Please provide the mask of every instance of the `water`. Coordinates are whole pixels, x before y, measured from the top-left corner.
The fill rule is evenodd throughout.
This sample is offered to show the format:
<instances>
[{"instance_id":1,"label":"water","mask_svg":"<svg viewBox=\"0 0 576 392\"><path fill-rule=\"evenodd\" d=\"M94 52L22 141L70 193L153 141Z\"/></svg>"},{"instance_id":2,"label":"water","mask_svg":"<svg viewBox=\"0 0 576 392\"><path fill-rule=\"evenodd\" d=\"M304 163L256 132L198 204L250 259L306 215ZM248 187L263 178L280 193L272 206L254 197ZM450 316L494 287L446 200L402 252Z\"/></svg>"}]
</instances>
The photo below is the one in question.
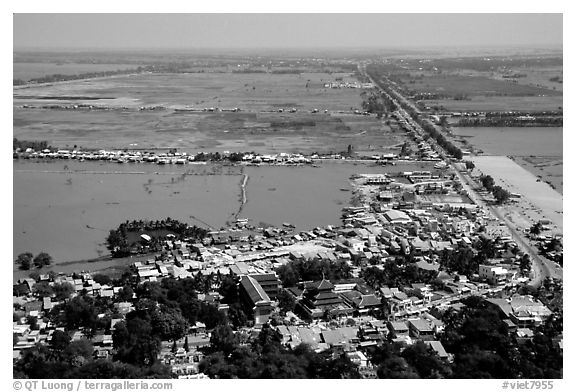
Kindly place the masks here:
<instances>
[{"instance_id":1,"label":"water","mask_svg":"<svg viewBox=\"0 0 576 392\"><path fill-rule=\"evenodd\" d=\"M52 163L14 162L14 257L21 252L30 251L35 254L44 250L52 255L56 262L94 258L107 253L104 242L108 232L126 220L139 219L162 219L169 216L189 223L203 226L202 221L218 229L238 210L241 175L189 175L183 179L181 175L192 167L162 167L154 165L125 165L97 163L60 162ZM104 172L120 171L118 174L53 173L44 171L62 170L65 164L72 170L84 170ZM212 167L195 167L191 169L198 173L210 173ZM130 171L137 171L145 174L125 174Z\"/></svg>"},{"instance_id":2,"label":"water","mask_svg":"<svg viewBox=\"0 0 576 392\"><path fill-rule=\"evenodd\" d=\"M109 254L104 244L108 232L126 220L139 219L162 219L168 217L205 227L220 228L233 218L240 208L242 196L240 186L245 172L249 177L246 190L247 201L240 216L249 219L252 224L266 223L279 226L285 221L294 224L299 231L330 224L340 225L341 208L349 203L352 193L340 189L350 189L349 177L354 173L377 173L432 169L433 164L410 164L384 167L367 164L337 163L323 163L321 167L285 167L273 166L251 167L224 167L217 165L160 166L149 164L121 164L98 162L56 161L50 162L14 161L14 185L13 258L26 250L35 254L44 251L53 256L56 265L67 261L84 260ZM82 270L82 264L74 264L73 270ZM14 267L14 276L23 274ZM86 268L95 269L93 263ZM191 174L183 177L185 171Z\"/></svg>"},{"instance_id":3,"label":"water","mask_svg":"<svg viewBox=\"0 0 576 392\"><path fill-rule=\"evenodd\" d=\"M34 78L38 78L50 75L58 74L67 75L76 75L86 73L133 69L137 69L138 65L132 64L91 64L67 63L63 64L49 63L23 63L15 62L13 65L13 78L28 81Z\"/></svg>"},{"instance_id":4,"label":"water","mask_svg":"<svg viewBox=\"0 0 576 392\"><path fill-rule=\"evenodd\" d=\"M477 148L483 150L485 154L498 155L527 156L531 155L538 156L553 156L562 157L563 153L562 149L563 145L563 127L453 127L454 135L465 136L469 142Z\"/></svg>"}]
</instances>

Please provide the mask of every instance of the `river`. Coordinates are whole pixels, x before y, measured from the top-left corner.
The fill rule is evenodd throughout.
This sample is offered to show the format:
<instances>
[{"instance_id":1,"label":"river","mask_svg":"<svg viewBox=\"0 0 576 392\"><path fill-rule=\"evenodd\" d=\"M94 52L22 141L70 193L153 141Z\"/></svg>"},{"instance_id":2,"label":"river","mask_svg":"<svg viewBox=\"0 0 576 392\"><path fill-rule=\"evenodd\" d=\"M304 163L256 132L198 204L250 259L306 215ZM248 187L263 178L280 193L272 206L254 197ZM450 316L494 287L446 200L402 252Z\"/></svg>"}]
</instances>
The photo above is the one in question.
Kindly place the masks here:
<instances>
[{"instance_id":1,"label":"river","mask_svg":"<svg viewBox=\"0 0 576 392\"><path fill-rule=\"evenodd\" d=\"M35 254L45 251L54 257L56 271L58 263L95 258L109 253L104 244L108 231L129 219L162 219L168 217L205 227L219 228L235 218L242 201L242 182L247 174L246 200L239 217L249 219L251 224L258 225L262 223L280 226L284 221L294 224L297 230L311 229L317 226L340 225L341 208L349 203L351 195L349 179L355 173L378 173L430 169L433 164L410 164L382 167L368 163L324 162L318 167L307 166L293 167L274 166L248 167L209 164L205 165L161 166L150 164L121 164L98 162L59 161L41 162L19 160L13 164L13 258L26 250ZM14 266L14 276L26 276Z\"/></svg>"}]
</instances>

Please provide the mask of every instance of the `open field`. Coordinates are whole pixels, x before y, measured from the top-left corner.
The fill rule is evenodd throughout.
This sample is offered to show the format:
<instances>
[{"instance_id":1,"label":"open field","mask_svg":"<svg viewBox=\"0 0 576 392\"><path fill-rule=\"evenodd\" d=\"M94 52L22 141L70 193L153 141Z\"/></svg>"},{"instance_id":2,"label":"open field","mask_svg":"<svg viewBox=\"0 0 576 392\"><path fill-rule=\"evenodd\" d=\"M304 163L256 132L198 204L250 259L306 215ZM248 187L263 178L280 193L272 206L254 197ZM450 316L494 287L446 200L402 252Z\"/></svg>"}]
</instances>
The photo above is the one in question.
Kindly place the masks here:
<instances>
[{"instance_id":1,"label":"open field","mask_svg":"<svg viewBox=\"0 0 576 392\"><path fill-rule=\"evenodd\" d=\"M345 78L348 74L309 73L297 74L261 74L205 73L180 74L148 74L130 75L106 79L77 81L73 83L54 84L50 86L32 87L14 90L15 105L30 102L30 99L20 100L19 96L73 96L73 95L116 98L127 97L134 100L133 106L163 105L169 108L181 108L185 107L206 108L214 107L225 108L237 107L243 110L254 110L258 111L296 108L300 110L310 111L314 108L333 111L344 110L349 111L351 107L359 108L361 101L359 89L334 89L324 88L323 84L340 77ZM99 100L98 104L107 104L106 100Z\"/></svg>"},{"instance_id":2,"label":"open field","mask_svg":"<svg viewBox=\"0 0 576 392\"><path fill-rule=\"evenodd\" d=\"M409 79L402 79L406 87L416 92L445 94L451 96L461 95L470 96L537 96L542 95L555 96L562 95L562 92L528 85L515 84L510 81L493 79L483 76L456 74L449 75L431 75L416 79L412 79L415 83L411 83Z\"/></svg>"},{"instance_id":3,"label":"open field","mask_svg":"<svg viewBox=\"0 0 576 392\"><path fill-rule=\"evenodd\" d=\"M196 113L164 111L155 112L141 111L81 111L27 110L23 113L16 109L14 113L14 137L26 140L48 140L52 145L65 146L79 145L84 148L179 148L189 152L206 151L226 151L284 152L345 151L348 144L353 144L357 149L368 148L382 148L402 142L405 135L399 132L394 133L382 122L372 117L348 115L335 115L303 113Z\"/></svg>"},{"instance_id":4,"label":"open field","mask_svg":"<svg viewBox=\"0 0 576 392\"><path fill-rule=\"evenodd\" d=\"M311 73L298 75L290 74L196 74L155 74L135 75L61 83L48 86L14 89L14 137L27 140L48 140L52 145L91 148L180 148L187 151L315 152L345 151L350 143L357 150L382 150L402 142L405 136L401 133L392 133L389 127L373 116L351 115L352 110L361 107L360 89L347 88L335 89L324 88L324 83L340 78L345 82L354 80L346 74ZM59 110L21 107L25 105L40 106L50 104L77 105L82 103L108 107L114 110ZM239 107L241 112L177 112L173 109L185 107L229 109ZM163 105L167 110L136 110L141 106L152 106ZM290 108L295 108L298 112L288 113ZM312 109L319 109L320 113L312 113Z\"/></svg>"},{"instance_id":5,"label":"open field","mask_svg":"<svg viewBox=\"0 0 576 392\"><path fill-rule=\"evenodd\" d=\"M498 97L476 96L472 96L467 100L455 100L451 99L435 100L426 100L425 103L429 107L438 106L442 107L448 111L536 111L557 110L563 106L563 96L541 96Z\"/></svg>"},{"instance_id":6,"label":"open field","mask_svg":"<svg viewBox=\"0 0 576 392\"><path fill-rule=\"evenodd\" d=\"M549 79L557 77L561 80L563 79L563 67L559 66L551 66L549 67L538 67L534 68L524 67L514 67L510 69L510 73L514 74L514 73L526 75L525 77L516 78L517 83L523 85L530 85L538 87L542 87L558 91L563 91L563 84Z\"/></svg>"}]
</instances>

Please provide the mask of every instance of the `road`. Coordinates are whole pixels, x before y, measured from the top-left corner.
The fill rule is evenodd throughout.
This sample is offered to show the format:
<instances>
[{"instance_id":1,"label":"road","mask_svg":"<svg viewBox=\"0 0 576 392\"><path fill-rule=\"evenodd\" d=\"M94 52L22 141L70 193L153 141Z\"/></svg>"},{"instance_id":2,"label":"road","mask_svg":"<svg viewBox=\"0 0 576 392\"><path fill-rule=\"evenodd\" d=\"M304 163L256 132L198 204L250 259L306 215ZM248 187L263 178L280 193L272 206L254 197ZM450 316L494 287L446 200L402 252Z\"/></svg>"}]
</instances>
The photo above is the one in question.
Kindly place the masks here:
<instances>
[{"instance_id":1,"label":"road","mask_svg":"<svg viewBox=\"0 0 576 392\"><path fill-rule=\"evenodd\" d=\"M524 227L520 227L505 216L495 207L489 204L475 191L480 187L468 173L464 174L457 170L452 160L448 159L449 165L457 175L463 187L472 201L484 211L488 211L491 215L506 225L512 238L517 244L522 251L530 256L532 263L532 276L529 284L535 287L539 287L544 279L547 277L563 280L563 272L562 268L557 267L554 262L543 257L539 254L537 249L522 235ZM370 80L380 91L391 99L401 109L400 114L409 122L411 126L419 135L424 136L425 132L419 124L403 109L407 106L414 110L419 116L423 115L414 104L391 87L394 83L388 80L387 84L394 96L387 93L383 87L366 72L366 64L361 62L358 66L359 72L370 79ZM443 158L449 155L447 152L430 138L427 143ZM429 122L439 132L444 134L439 126L435 124L426 117L425 120Z\"/></svg>"}]
</instances>

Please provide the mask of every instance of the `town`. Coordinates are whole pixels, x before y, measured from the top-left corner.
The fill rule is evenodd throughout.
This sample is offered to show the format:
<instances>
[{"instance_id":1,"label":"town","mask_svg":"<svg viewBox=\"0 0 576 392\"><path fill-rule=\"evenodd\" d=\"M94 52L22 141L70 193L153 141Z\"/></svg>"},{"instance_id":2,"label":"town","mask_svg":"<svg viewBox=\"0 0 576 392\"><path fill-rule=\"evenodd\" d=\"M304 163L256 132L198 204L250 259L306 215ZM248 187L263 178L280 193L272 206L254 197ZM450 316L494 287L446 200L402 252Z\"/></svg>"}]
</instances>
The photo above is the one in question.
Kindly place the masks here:
<instances>
[{"instance_id":1,"label":"town","mask_svg":"<svg viewBox=\"0 0 576 392\"><path fill-rule=\"evenodd\" d=\"M12 247L13 379L50 380L38 385L54 389L148 389L147 379L166 379L149 389L165 389L199 379L443 379L440 388L463 387L443 380L500 379L490 387L523 389L522 379L541 380L530 385L562 390L564 380L563 257L563 75L562 13L459 13L407 14L365 13L356 5L355 13L297 14L251 13L159 14L14 14L12 122ZM114 383L96 383L93 379L123 379ZM14 389L29 385L14 380Z\"/></svg>"},{"instance_id":2,"label":"town","mask_svg":"<svg viewBox=\"0 0 576 392\"><path fill-rule=\"evenodd\" d=\"M265 334L282 350L298 350L303 343L309 351L342 361L349 377L389 377L393 373L375 360L381 347L395 348L400 359L408 352L415 358L431 357L441 376L459 375L455 356L464 356L453 336L462 327L449 320L473 312L489 314L494 324L489 328L507 328L501 333L511 337L510 345L526 348L547 329L545 346L560 356L562 345L561 281L547 278L538 286L531 257L520 249L501 222L470 199L458 176L473 171L472 166L457 162L452 170L423 139L418 146L437 162L433 171L398 172L380 175L358 173L352 180L355 205L342 208L342 227L318 227L309 231L295 232L291 224L265 228L255 227L246 219L238 219L230 229L202 232L192 237L170 231L171 225L161 227L169 233L157 236L158 226L126 223L134 239L127 254L148 254L152 256L134 263L118 280L101 273L43 274L32 272L31 277L14 283L14 368L25 370L34 350L53 350L70 359L78 369L88 361L94 364L90 370L98 374L106 359L117 358L136 367L162 363L164 377L194 378L231 376L214 357L214 352L241 350ZM523 234L549 249L547 257L561 257L561 238L545 235L547 222L537 222ZM136 334L136 320L142 322L147 316L153 335L139 338L158 341L139 354L125 334ZM91 159L83 153L44 150L45 159ZM134 154L141 161L188 160L194 156L163 154L158 156ZM279 158L308 160L301 155L281 154L267 159L264 155L257 163L275 162ZM416 376L427 377L431 368L411 361ZM99 152L94 159L122 159L123 154ZM30 376L42 378L49 367L37 367ZM239 155L239 161L255 163L255 155ZM388 156L381 164L395 164L399 156ZM478 335L494 333L479 326ZM186 302L175 293L185 289ZM30 149L25 154L37 157Z\"/></svg>"}]
</instances>

